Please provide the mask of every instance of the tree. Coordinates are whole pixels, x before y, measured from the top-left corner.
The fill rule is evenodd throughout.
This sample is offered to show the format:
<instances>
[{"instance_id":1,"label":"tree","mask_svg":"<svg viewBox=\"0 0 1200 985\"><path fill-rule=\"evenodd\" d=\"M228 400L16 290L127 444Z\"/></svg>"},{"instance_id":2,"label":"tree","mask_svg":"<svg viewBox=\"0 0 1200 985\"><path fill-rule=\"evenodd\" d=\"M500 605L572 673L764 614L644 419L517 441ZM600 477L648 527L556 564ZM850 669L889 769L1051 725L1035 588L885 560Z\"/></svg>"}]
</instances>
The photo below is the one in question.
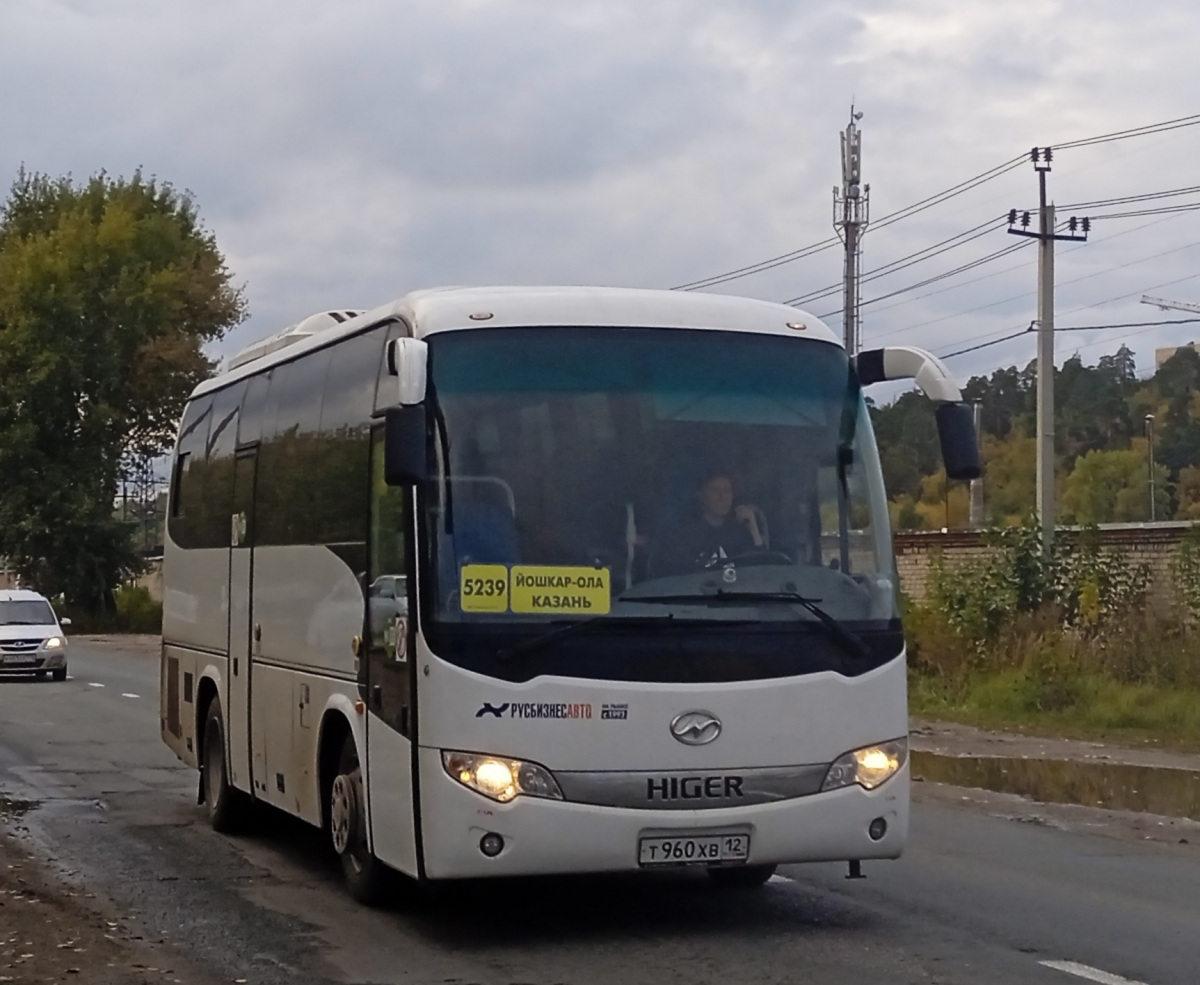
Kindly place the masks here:
<instances>
[{"instance_id":1,"label":"tree","mask_svg":"<svg viewBox=\"0 0 1200 985\"><path fill-rule=\"evenodd\" d=\"M1110 522L1144 521L1149 519L1149 484L1147 446L1145 439L1136 439L1131 449L1106 451L1092 451L1080 457L1065 481L1062 496L1064 519L1083 524ZM1166 499L1168 473L1164 466L1155 464L1155 482L1162 500Z\"/></svg>"},{"instance_id":2,"label":"tree","mask_svg":"<svg viewBox=\"0 0 1200 985\"><path fill-rule=\"evenodd\" d=\"M0 212L0 485L0 554L9 555L24 578L48 594L63 594L75 607L92 613L111 611L112 589L140 566L126 531L113 509L123 458L160 454L171 445L175 425L190 390L214 369L201 346L219 338L246 316L243 290L234 287L213 235L202 227L191 197L136 171L128 180L99 174L81 184L21 170Z\"/></svg>"},{"instance_id":3,"label":"tree","mask_svg":"<svg viewBox=\"0 0 1200 985\"><path fill-rule=\"evenodd\" d=\"M988 521L991 525L1018 525L1036 509L1036 438L1011 434L1005 441L985 435L981 449L984 461L983 491Z\"/></svg>"},{"instance_id":4,"label":"tree","mask_svg":"<svg viewBox=\"0 0 1200 985\"><path fill-rule=\"evenodd\" d=\"M941 453L934 415L926 397L914 390L906 392L888 406L880 408L872 407L872 423L875 431L887 490L893 496L905 494L914 497L920 493L922 477L941 467Z\"/></svg>"},{"instance_id":5,"label":"tree","mask_svg":"<svg viewBox=\"0 0 1200 985\"><path fill-rule=\"evenodd\" d=\"M1133 384L1133 360L1130 351L1123 346L1115 356L1103 356L1096 367L1085 367L1078 356L1069 359L1056 374L1056 429L1060 437L1059 448L1066 453L1068 467L1077 456L1093 450L1127 447L1130 438L1136 433L1127 399Z\"/></svg>"}]
</instances>

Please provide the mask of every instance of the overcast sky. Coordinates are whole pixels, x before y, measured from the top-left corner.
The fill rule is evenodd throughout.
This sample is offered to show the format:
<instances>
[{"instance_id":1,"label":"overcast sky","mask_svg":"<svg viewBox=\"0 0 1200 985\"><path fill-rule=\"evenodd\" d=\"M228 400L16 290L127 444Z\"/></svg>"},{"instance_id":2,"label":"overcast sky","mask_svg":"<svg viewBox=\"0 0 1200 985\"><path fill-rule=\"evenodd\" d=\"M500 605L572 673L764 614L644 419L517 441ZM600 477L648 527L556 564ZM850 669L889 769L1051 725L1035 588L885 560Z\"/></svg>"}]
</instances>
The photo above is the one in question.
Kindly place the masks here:
<instances>
[{"instance_id":1,"label":"overcast sky","mask_svg":"<svg viewBox=\"0 0 1200 985\"><path fill-rule=\"evenodd\" d=\"M415 288L444 284L577 283L670 287L785 253L831 236L831 187L840 181L838 133L847 124L851 100L863 114L864 173L877 219L1042 145L1061 143L1200 113L1200 5L1193 0L878 0L874 2L754 0L511 0L0 0L0 181L9 182L21 165L53 175L128 174L138 166L191 192L249 300L251 318L213 349L223 355L320 309L379 305ZM1138 303L1142 292L1200 303L1200 212L1097 221L1087 245L1059 244L1058 326L1106 324L1183 317ZM1035 247L864 308L864 341L922 345L943 354L1024 328L1035 315ZM1053 200L1065 204L1200 185L1200 126L1057 153L1049 183ZM1033 166L1025 164L947 203L865 234L863 267L869 271L1037 200ZM841 252L832 249L714 289L783 301L839 282ZM1057 354L1091 362L1126 341L1143 372L1152 368L1154 347L1200 338L1200 323L1154 329L1064 333ZM864 301L899 290L1018 242L1000 228L932 259L863 285ZM1032 336L957 357L949 363L962 378L1033 357ZM808 306L819 315L841 307L837 296ZM1130 209L1200 200L1195 194Z\"/></svg>"}]
</instances>

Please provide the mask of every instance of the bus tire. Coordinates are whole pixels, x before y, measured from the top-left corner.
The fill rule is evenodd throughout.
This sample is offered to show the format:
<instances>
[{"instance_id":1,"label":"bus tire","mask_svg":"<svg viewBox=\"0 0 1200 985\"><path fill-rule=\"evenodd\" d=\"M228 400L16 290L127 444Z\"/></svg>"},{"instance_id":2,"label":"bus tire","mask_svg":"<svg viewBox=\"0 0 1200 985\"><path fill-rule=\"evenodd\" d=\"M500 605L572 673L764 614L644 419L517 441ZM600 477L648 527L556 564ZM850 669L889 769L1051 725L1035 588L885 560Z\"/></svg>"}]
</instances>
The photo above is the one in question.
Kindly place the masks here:
<instances>
[{"instance_id":1,"label":"bus tire","mask_svg":"<svg viewBox=\"0 0 1200 985\"><path fill-rule=\"evenodd\" d=\"M750 889L762 887L775 873L778 866L772 864L742 865L732 867L710 868L707 872L714 885L723 889Z\"/></svg>"},{"instance_id":2,"label":"bus tire","mask_svg":"<svg viewBox=\"0 0 1200 985\"><path fill-rule=\"evenodd\" d=\"M203 760L201 768L204 799L207 806L210 824L213 830L222 833L236 832L244 820L246 803L244 796L230 785L225 757L225 741L223 720L218 700L214 697L207 710L204 728Z\"/></svg>"},{"instance_id":3,"label":"bus tire","mask_svg":"<svg viewBox=\"0 0 1200 985\"><path fill-rule=\"evenodd\" d=\"M352 734L347 734L343 742L337 772L330 787L328 813L330 833L334 849L340 858L347 888L352 898L366 905L377 905L384 900L388 886L388 870L370 851L367 843L365 801L363 793L362 772Z\"/></svg>"}]
</instances>

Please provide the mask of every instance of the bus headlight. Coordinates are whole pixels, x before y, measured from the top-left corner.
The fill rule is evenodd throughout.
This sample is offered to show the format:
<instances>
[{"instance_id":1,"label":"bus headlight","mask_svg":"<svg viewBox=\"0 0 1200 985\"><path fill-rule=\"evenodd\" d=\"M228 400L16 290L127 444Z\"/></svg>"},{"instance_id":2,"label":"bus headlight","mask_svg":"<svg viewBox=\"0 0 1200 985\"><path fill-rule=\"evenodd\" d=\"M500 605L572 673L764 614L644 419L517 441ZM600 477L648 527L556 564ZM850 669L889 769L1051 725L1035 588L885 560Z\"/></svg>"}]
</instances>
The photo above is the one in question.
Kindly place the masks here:
<instances>
[{"instance_id":1,"label":"bus headlight","mask_svg":"<svg viewBox=\"0 0 1200 985\"><path fill-rule=\"evenodd\" d=\"M868 790L878 787L902 768L907 760L907 737L857 749L840 756L831 764L821 788L822 792L843 788L857 783Z\"/></svg>"},{"instance_id":2,"label":"bus headlight","mask_svg":"<svg viewBox=\"0 0 1200 985\"><path fill-rule=\"evenodd\" d=\"M562 793L551 773L545 768L537 764L507 758L452 751L442 751L442 759L445 772L457 781L491 799L506 803L521 795L563 800Z\"/></svg>"}]
</instances>

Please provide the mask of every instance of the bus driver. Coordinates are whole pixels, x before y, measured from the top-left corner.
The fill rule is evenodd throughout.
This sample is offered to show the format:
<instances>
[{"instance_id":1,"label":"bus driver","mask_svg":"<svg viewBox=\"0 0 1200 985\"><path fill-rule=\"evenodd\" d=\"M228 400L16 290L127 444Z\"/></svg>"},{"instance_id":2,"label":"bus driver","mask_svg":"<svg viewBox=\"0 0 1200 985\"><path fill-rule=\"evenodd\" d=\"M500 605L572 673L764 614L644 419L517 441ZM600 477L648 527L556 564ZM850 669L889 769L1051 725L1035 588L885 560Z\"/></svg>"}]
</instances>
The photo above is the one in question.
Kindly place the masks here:
<instances>
[{"instance_id":1,"label":"bus driver","mask_svg":"<svg viewBox=\"0 0 1200 985\"><path fill-rule=\"evenodd\" d=\"M696 488L696 508L692 514L666 532L655 567L655 575L681 574L717 566L722 560L765 549L765 541L758 526L755 508L746 504L734 505L734 483L729 471L715 469L703 474Z\"/></svg>"}]
</instances>

